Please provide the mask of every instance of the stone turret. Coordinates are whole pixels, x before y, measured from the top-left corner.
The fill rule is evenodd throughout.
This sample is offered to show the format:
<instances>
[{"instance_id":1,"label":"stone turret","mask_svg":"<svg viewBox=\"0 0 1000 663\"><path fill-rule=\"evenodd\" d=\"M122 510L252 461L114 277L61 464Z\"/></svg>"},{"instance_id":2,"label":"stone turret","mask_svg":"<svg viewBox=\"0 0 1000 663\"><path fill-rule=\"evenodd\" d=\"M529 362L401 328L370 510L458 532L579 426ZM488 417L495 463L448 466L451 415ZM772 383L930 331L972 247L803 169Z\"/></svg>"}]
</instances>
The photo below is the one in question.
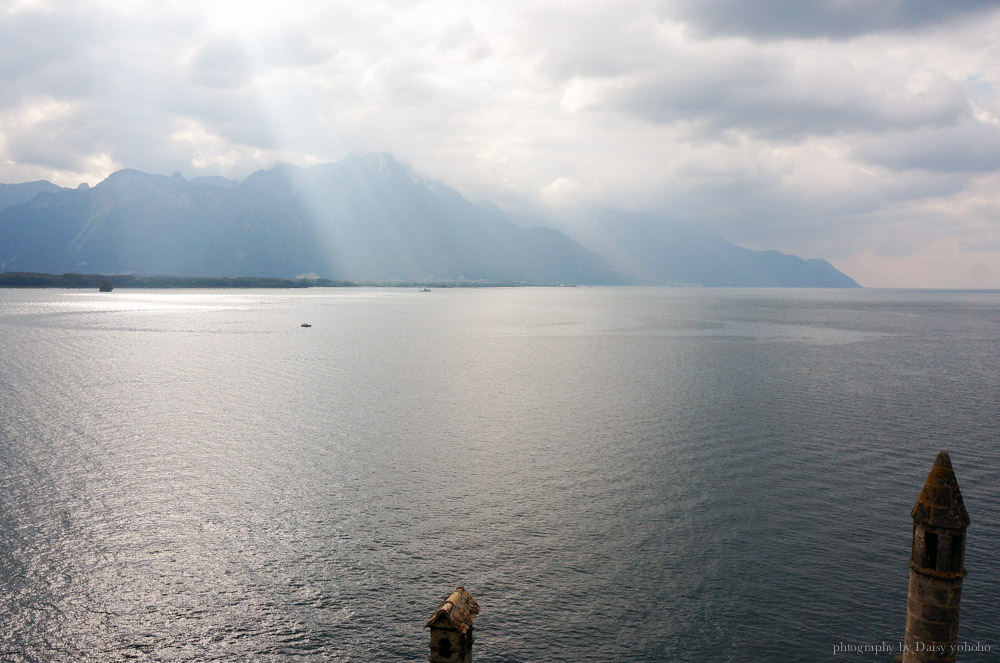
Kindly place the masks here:
<instances>
[{"instance_id":1,"label":"stone turret","mask_svg":"<svg viewBox=\"0 0 1000 663\"><path fill-rule=\"evenodd\" d=\"M907 617L902 663L935 663L956 661L961 590L964 575L965 533L970 522L948 454L942 451L937 457L912 512L913 530Z\"/></svg>"},{"instance_id":2,"label":"stone turret","mask_svg":"<svg viewBox=\"0 0 1000 663\"><path fill-rule=\"evenodd\" d=\"M431 653L429 659L430 663L471 663L472 657L471 651L473 642L473 621L480 610L479 605L463 587L459 586L455 591L445 598L424 627L431 629L430 645Z\"/></svg>"}]
</instances>

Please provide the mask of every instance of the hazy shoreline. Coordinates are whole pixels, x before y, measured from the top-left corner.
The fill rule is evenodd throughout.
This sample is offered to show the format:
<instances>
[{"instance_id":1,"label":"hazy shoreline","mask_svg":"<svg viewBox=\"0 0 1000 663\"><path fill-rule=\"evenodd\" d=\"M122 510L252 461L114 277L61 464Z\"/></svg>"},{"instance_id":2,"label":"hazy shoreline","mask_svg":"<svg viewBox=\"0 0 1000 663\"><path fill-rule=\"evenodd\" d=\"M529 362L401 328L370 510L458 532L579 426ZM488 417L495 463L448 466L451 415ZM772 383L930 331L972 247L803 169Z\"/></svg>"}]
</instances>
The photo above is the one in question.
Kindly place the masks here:
<instances>
[{"instance_id":1,"label":"hazy shoreline","mask_svg":"<svg viewBox=\"0 0 1000 663\"><path fill-rule=\"evenodd\" d=\"M456 288L545 286L550 287L575 287L575 284L539 283L517 283L498 281L433 281L387 282L350 281L326 279L292 279L277 277L216 277L198 276L87 274L70 273L54 274L35 272L0 272L0 288L61 288L82 289L99 288L103 282L108 282L115 288L232 288L239 289L262 288L291 289L317 287L401 287Z\"/></svg>"}]
</instances>

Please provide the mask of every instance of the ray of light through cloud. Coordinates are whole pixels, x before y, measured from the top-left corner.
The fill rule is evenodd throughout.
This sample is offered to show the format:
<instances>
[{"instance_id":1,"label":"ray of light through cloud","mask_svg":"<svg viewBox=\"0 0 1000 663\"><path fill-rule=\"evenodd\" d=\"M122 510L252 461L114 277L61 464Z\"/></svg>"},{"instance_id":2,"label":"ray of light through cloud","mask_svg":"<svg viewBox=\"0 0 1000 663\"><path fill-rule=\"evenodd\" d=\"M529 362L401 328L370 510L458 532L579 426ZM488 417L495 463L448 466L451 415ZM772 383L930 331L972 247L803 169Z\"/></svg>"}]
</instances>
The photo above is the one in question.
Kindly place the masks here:
<instances>
[{"instance_id":1,"label":"ray of light through cloud","mask_svg":"<svg viewBox=\"0 0 1000 663\"><path fill-rule=\"evenodd\" d=\"M1000 287L1000 2L873 1L869 3L711 0L479 2L386 0L371 2L193 2L9 0L0 3L0 182L46 179L64 186L98 182L116 169L240 178L281 161L303 166L339 160L350 153L391 152L427 177L444 181L475 201L491 201L521 218L566 217L587 205L703 223L744 246L826 258L867 286Z\"/></svg>"}]
</instances>

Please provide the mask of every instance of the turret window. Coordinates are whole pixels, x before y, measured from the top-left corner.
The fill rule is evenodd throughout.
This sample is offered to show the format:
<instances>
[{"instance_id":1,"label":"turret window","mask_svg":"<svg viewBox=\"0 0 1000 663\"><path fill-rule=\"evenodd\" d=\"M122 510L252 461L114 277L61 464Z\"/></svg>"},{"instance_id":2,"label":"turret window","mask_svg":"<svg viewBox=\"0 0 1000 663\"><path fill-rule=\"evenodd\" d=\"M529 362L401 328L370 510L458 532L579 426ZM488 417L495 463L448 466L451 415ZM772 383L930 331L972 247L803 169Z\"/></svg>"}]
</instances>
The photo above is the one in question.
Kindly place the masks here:
<instances>
[{"instance_id":1,"label":"turret window","mask_svg":"<svg viewBox=\"0 0 1000 663\"><path fill-rule=\"evenodd\" d=\"M937 569L938 537L937 533L925 532L925 568L933 569Z\"/></svg>"},{"instance_id":2,"label":"turret window","mask_svg":"<svg viewBox=\"0 0 1000 663\"><path fill-rule=\"evenodd\" d=\"M951 569L957 572L962 571L963 561L963 534L954 534L951 539Z\"/></svg>"}]
</instances>

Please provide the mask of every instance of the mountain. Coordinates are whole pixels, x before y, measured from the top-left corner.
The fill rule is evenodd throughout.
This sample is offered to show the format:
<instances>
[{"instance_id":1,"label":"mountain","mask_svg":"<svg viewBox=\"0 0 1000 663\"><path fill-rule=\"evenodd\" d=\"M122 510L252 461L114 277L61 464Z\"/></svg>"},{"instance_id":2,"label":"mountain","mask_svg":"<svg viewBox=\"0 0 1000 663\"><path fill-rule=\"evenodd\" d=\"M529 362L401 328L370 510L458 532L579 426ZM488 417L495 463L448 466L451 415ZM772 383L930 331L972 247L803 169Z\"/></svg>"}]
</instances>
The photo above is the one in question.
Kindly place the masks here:
<instances>
[{"instance_id":1,"label":"mountain","mask_svg":"<svg viewBox=\"0 0 1000 663\"><path fill-rule=\"evenodd\" d=\"M428 281L451 280L539 283L623 283L624 278L608 269L601 258L554 230L525 230L465 200L452 189L420 178L388 154L377 154L304 169L282 164L253 174L240 184L223 178L184 179L122 169L92 188L40 193L27 202L0 210L0 269L11 271L134 273L214 276L295 276L307 273L333 279L372 281Z\"/></svg>"},{"instance_id":2,"label":"mountain","mask_svg":"<svg viewBox=\"0 0 1000 663\"><path fill-rule=\"evenodd\" d=\"M36 181L27 183L15 184L0 184L0 210L10 206L28 201L40 192L51 192L60 191L61 188L47 181Z\"/></svg>"},{"instance_id":3,"label":"mountain","mask_svg":"<svg viewBox=\"0 0 1000 663\"><path fill-rule=\"evenodd\" d=\"M0 271L124 273L222 277L254 276L290 278L308 274L335 280L386 282L474 281L529 283L759 285L852 286L857 284L824 261L808 261L774 252L755 252L735 246L696 226L665 226L652 219L609 213L590 225L584 240L597 250L586 248L560 231L545 227L526 229L507 221L499 209L478 207L444 184L425 180L387 153L348 157L340 162L304 168L283 164L253 173L243 183L215 176L185 180L179 173L169 177L130 170L117 171L96 186L64 189L46 182L6 186L0 199Z\"/></svg>"},{"instance_id":4,"label":"mountain","mask_svg":"<svg viewBox=\"0 0 1000 663\"><path fill-rule=\"evenodd\" d=\"M757 251L734 245L705 227L689 223L663 220L642 215L605 211L592 216L574 219L570 234L584 245L598 247L613 268L632 277L639 283L651 285L679 285L780 287L859 287L858 283L822 259L805 259L771 250Z\"/></svg>"}]
</instances>

